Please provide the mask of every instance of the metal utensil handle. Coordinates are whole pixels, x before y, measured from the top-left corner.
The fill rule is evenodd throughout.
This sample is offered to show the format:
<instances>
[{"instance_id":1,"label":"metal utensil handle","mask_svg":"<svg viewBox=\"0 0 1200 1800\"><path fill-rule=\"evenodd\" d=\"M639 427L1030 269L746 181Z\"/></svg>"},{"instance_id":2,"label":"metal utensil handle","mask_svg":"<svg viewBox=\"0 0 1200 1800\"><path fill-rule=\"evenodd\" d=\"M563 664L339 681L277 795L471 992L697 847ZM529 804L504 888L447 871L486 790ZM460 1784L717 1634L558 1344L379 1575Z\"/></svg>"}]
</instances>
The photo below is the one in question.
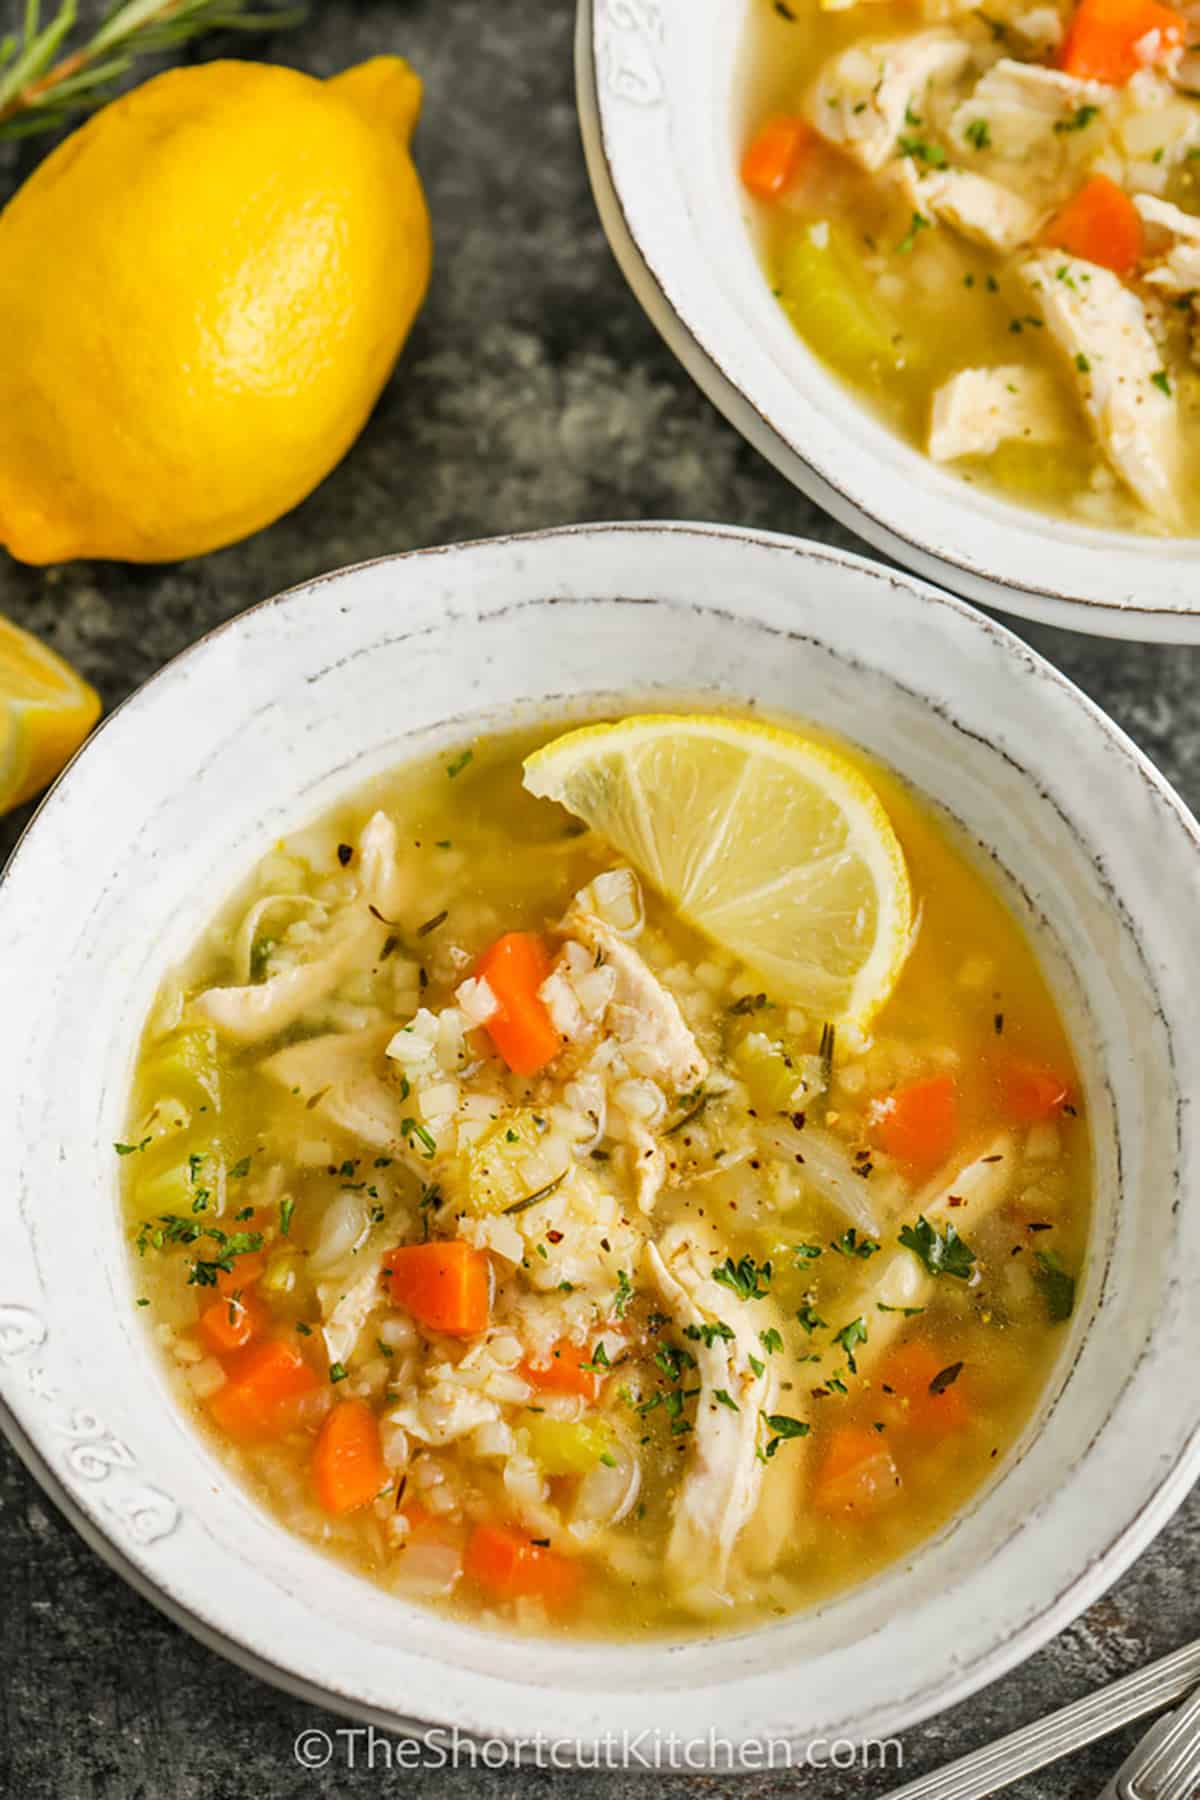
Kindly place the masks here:
<instances>
[{"instance_id":1,"label":"metal utensil handle","mask_svg":"<svg viewBox=\"0 0 1200 1800\"><path fill-rule=\"evenodd\" d=\"M893 1792L888 1800L983 1800L1017 1780L1182 1697L1200 1682L1200 1642L1193 1643L1054 1713Z\"/></svg>"},{"instance_id":2,"label":"metal utensil handle","mask_svg":"<svg viewBox=\"0 0 1200 1800\"><path fill-rule=\"evenodd\" d=\"M1116 1786L1121 1800L1191 1800L1200 1771L1200 1689L1170 1719L1166 1730L1156 1737L1148 1752L1139 1759L1136 1752L1128 1761Z\"/></svg>"}]
</instances>

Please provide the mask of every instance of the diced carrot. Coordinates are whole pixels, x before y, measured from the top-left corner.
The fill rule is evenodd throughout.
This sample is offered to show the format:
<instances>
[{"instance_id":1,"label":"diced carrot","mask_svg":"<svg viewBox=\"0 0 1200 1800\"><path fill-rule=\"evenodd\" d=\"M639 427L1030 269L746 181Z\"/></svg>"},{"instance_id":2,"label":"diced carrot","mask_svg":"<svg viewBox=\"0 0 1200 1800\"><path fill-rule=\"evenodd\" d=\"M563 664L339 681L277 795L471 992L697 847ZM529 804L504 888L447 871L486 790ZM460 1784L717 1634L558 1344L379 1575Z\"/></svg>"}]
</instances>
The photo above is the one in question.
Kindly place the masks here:
<instances>
[{"instance_id":1,"label":"diced carrot","mask_svg":"<svg viewBox=\"0 0 1200 1800\"><path fill-rule=\"evenodd\" d=\"M284 1340L274 1339L250 1346L229 1358L226 1364L227 1382L208 1402L213 1419L230 1435L243 1441L278 1435L294 1422L297 1402L318 1387L318 1377L297 1346Z\"/></svg>"},{"instance_id":2,"label":"diced carrot","mask_svg":"<svg viewBox=\"0 0 1200 1800\"><path fill-rule=\"evenodd\" d=\"M542 939L536 933L514 932L503 935L477 960L475 976L486 981L499 1007L485 1027L496 1048L512 1071L522 1076L536 1073L558 1054L563 1045L538 991L550 971L550 959Z\"/></svg>"},{"instance_id":3,"label":"diced carrot","mask_svg":"<svg viewBox=\"0 0 1200 1800\"><path fill-rule=\"evenodd\" d=\"M550 1608L559 1608L569 1603L578 1587L579 1569L577 1560L562 1555L543 1545L532 1542L528 1535L514 1528L480 1524L473 1531L467 1545L463 1572L497 1598L538 1597Z\"/></svg>"},{"instance_id":4,"label":"diced carrot","mask_svg":"<svg viewBox=\"0 0 1200 1800\"><path fill-rule=\"evenodd\" d=\"M803 118L788 115L769 118L757 131L744 152L741 165L741 179L746 188L760 198L773 199L780 195L791 182L803 153L816 138L815 130Z\"/></svg>"},{"instance_id":5,"label":"diced carrot","mask_svg":"<svg viewBox=\"0 0 1200 1800\"><path fill-rule=\"evenodd\" d=\"M1142 253L1143 235L1140 217L1130 197L1105 175L1094 175L1078 190L1047 223L1042 234L1044 243L1125 276L1133 271Z\"/></svg>"},{"instance_id":6,"label":"diced carrot","mask_svg":"<svg viewBox=\"0 0 1200 1800\"><path fill-rule=\"evenodd\" d=\"M454 1336L468 1336L482 1331L488 1324L490 1309L490 1266L486 1254L459 1239L402 1246L388 1253L383 1259L386 1279L393 1302L404 1307L418 1322L434 1331Z\"/></svg>"},{"instance_id":7,"label":"diced carrot","mask_svg":"<svg viewBox=\"0 0 1200 1800\"><path fill-rule=\"evenodd\" d=\"M588 1400L595 1400L598 1391L599 1379L595 1371L582 1365L591 1361L591 1350L563 1338L553 1346L547 1358L536 1363L527 1357L520 1365L520 1373L532 1386L546 1392L581 1396Z\"/></svg>"},{"instance_id":8,"label":"diced carrot","mask_svg":"<svg viewBox=\"0 0 1200 1800\"><path fill-rule=\"evenodd\" d=\"M244 1291L249 1288L261 1277L266 1265L265 1253L261 1251L247 1251L233 1257L231 1271L217 1270L216 1285L218 1294L225 1296Z\"/></svg>"},{"instance_id":9,"label":"diced carrot","mask_svg":"<svg viewBox=\"0 0 1200 1800\"><path fill-rule=\"evenodd\" d=\"M957 1082L951 1073L944 1073L917 1081L899 1089L874 1105L874 1137L879 1145L912 1175L928 1174L952 1153L958 1134L958 1099Z\"/></svg>"},{"instance_id":10,"label":"diced carrot","mask_svg":"<svg viewBox=\"0 0 1200 1800\"><path fill-rule=\"evenodd\" d=\"M878 1384L903 1403L904 1422L923 1435L940 1436L958 1430L967 1423L971 1412L961 1376L937 1392L932 1384L956 1359L950 1355L941 1355L924 1340L914 1339L897 1347L880 1367Z\"/></svg>"},{"instance_id":11,"label":"diced carrot","mask_svg":"<svg viewBox=\"0 0 1200 1800\"><path fill-rule=\"evenodd\" d=\"M1031 1124L1057 1116L1071 1100L1073 1091L1070 1082L1052 1069L1022 1060L1012 1060L998 1066L996 1073L1000 1105L1006 1117L1014 1123Z\"/></svg>"},{"instance_id":12,"label":"diced carrot","mask_svg":"<svg viewBox=\"0 0 1200 1800\"><path fill-rule=\"evenodd\" d=\"M324 1419L313 1450L313 1478L319 1504L329 1513L339 1515L355 1511L373 1501L390 1478L382 1454L377 1417L365 1400L352 1398L338 1402Z\"/></svg>"},{"instance_id":13,"label":"diced carrot","mask_svg":"<svg viewBox=\"0 0 1200 1800\"><path fill-rule=\"evenodd\" d=\"M817 1472L811 1501L818 1511L831 1515L852 1511L872 1511L892 1498L899 1486L899 1475L892 1456L877 1433L869 1427L846 1424L835 1428Z\"/></svg>"},{"instance_id":14,"label":"diced carrot","mask_svg":"<svg viewBox=\"0 0 1200 1800\"><path fill-rule=\"evenodd\" d=\"M1183 15L1153 0L1082 0L1069 25L1059 57L1059 67L1072 76L1120 86L1126 83L1141 69L1184 43L1187 26Z\"/></svg>"},{"instance_id":15,"label":"diced carrot","mask_svg":"<svg viewBox=\"0 0 1200 1800\"><path fill-rule=\"evenodd\" d=\"M252 1292L236 1297L220 1298L209 1305L200 1316L197 1331L208 1349L218 1355L225 1355L243 1348L266 1333L270 1322L270 1313L266 1306Z\"/></svg>"}]
</instances>

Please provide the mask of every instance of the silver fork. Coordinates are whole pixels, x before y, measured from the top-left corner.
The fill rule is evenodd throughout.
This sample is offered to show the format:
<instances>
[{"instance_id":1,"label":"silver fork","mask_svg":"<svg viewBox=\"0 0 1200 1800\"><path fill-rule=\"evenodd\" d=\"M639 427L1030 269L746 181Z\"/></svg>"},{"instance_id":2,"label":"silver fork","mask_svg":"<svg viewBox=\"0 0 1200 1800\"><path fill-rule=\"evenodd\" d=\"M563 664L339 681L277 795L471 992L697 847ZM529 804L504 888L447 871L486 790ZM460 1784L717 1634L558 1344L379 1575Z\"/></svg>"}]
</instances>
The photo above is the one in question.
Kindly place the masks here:
<instances>
[{"instance_id":1,"label":"silver fork","mask_svg":"<svg viewBox=\"0 0 1200 1800\"><path fill-rule=\"evenodd\" d=\"M1100 1800L1194 1800L1200 1778L1200 1694L1200 1689L1174 1713L1158 1721L1143 1738L1100 1796Z\"/></svg>"},{"instance_id":2,"label":"silver fork","mask_svg":"<svg viewBox=\"0 0 1200 1800\"><path fill-rule=\"evenodd\" d=\"M1187 1695L1200 1681L1200 1641L1193 1643L1000 1740L893 1791L888 1800L984 1800L1023 1777ZM1121 1800L1164 1800L1155 1791L1133 1788ZM1154 1730L1157 1734L1167 1722L1161 1720ZM1123 1776L1130 1767L1128 1762L1119 1774ZM1180 1711L1187 1714L1194 1701ZM1155 1735L1153 1750L1161 1740Z\"/></svg>"}]
</instances>

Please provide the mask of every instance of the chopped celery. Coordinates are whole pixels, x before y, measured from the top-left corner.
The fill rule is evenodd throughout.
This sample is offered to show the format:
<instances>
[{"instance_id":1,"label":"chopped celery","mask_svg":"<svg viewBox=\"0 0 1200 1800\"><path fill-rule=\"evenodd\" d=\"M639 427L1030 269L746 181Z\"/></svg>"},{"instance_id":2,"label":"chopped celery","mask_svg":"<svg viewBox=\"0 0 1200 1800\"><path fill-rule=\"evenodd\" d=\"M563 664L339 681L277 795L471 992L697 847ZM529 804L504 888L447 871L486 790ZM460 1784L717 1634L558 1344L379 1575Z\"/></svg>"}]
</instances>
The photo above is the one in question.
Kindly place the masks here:
<instances>
[{"instance_id":1,"label":"chopped celery","mask_svg":"<svg viewBox=\"0 0 1200 1800\"><path fill-rule=\"evenodd\" d=\"M137 1182L132 1199L133 1210L140 1219L152 1219L166 1213L190 1215L215 1209L218 1169L212 1154L198 1151Z\"/></svg>"},{"instance_id":2,"label":"chopped celery","mask_svg":"<svg viewBox=\"0 0 1200 1800\"><path fill-rule=\"evenodd\" d=\"M462 1159L465 1177L465 1204L475 1214L500 1214L527 1197L538 1185L525 1174L525 1167L536 1151L543 1134L532 1111L523 1109L503 1115L467 1149Z\"/></svg>"},{"instance_id":3,"label":"chopped celery","mask_svg":"<svg viewBox=\"0 0 1200 1800\"><path fill-rule=\"evenodd\" d=\"M892 375L911 360L911 345L906 345L900 322L874 294L870 275L852 234L834 221L801 226L788 241L779 260L778 287L780 300L796 328L836 368L859 379L881 374Z\"/></svg>"},{"instance_id":4,"label":"chopped celery","mask_svg":"<svg viewBox=\"0 0 1200 1800\"><path fill-rule=\"evenodd\" d=\"M202 1106L211 1113L220 1111L220 1082L215 1031L189 1028L176 1031L159 1045L145 1063L143 1073L147 1094L151 1101L161 1092L180 1097L195 1110Z\"/></svg>"},{"instance_id":5,"label":"chopped celery","mask_svg":"<svg viewBox=\"0 0 1200 1800\"><path fill-rule=\"evenodd\" d=\"M523 1421L529 1434L530 1452L547 1476L586 1475L611 1449L613 1438L611 1429L603 1419L568 1421L530 1413Z\"/></svg>"},{"instance_id":6,"label":"chopped celery","mask_svg":"<svg viewBox=\"0 0 1200 1800\"><path fill-rule=\"evenodd\" d=\"M306 1258L301 1250L291 1245L280 1245L271 1251L258 1285L260 1291L274 1303L281 1305L286 1309L307 1308L313 1297L313 1288L307 1273Z\"/></svg>"},{"instance_id":7,"label":"chopped celery","mask_svg":"<svg viewBox=\"0 0 1200 1800\"><path fill-rule=\"evenodd\" d=\"M817 1059L797 1053L788 1042L770 1038L762 1032L751 1032L744 1037L734 1050L734 1057L756 1108L764 1112L790 1112L801 1108L820 1088L813 1080Z\"/></svg>"}]
</instances>

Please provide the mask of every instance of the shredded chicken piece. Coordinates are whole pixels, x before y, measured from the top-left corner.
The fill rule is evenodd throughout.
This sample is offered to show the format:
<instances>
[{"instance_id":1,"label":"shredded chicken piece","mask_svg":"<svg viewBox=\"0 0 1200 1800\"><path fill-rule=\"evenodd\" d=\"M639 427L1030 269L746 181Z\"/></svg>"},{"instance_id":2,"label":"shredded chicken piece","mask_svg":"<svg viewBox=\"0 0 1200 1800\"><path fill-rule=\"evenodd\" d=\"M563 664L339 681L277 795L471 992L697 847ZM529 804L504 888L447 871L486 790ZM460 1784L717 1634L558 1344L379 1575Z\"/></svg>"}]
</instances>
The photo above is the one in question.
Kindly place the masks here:
<instances>
[{"instance_id":1,"label":"shredded chicken piece","mask_svg":"<svg viewBox=\"0 0 1200 1800\"><path fill-rule=\"evenodd\" d=\"M316 1114L374 1148L409 1158L415 1168L419 1162L401 1133L403 1108L394 1086L384 1077L384 1050L394 1031L392 1024L350 1033L331 1033L291 1045L269 1057L259 1065L262 1072L291 1092L295 1091Z\"/></svg>"},{"instance_id":2,"label":"shredded chicken piece","mask_svg":"<svg viewBox=\"0 0 1200 1800\"><path fill-rule=\"evenodd\" d=\"M1112 467L1151 513L1169 523L1178 518L1179 425L1175 401L1140 299L1109 270L1055 250L1041 250L1027 259L1019 271L1041 302L1049 336L1065 356L1088 420Z\"/></svg>"},{"instance_id":3,"label":"shredded chicken piece","mask_svg":"<svg viewBox=\"0 0 1200 1800\"><path fill-rule=\"evenodd\" d=\"M1151 195L1136 194L1133 201L1142 219L1146 234L1145 264L1141 278L1146 284L1172 296L1193 296L1200 292L1200 218L1183 212L1180 208Z\"/></svg>"},{"instance_id":4,"label":"shredded chicken piece","mask_svg":"<svg viewBox=\"0 0 1200 1800\"><path fill-rule=\"evenodd\" d=\"M934 394L928 447L930 456L939 463L965 456L989 456L1005 441L1017 439L1035 443L1059 443L1070 437L1070 421L1053 377L1046 371L1016 364L960 371L944 383Z\"/></svg>"},{"instance_id":5,"label":"shredded chicken piece","mask_svg":"<svg viewBox=\"0 0 1200 1800\"><path fill-rule=\"evenodd\" d=\"M397 838L394 824L383 812L377 812L364 828L360 841L359 893L332 924L316 955L309 961L276 974L260 984L209 989L195 1000L196 1007L225 1035L241 1043L258 1043L283 1031L311 1007L326 998L353 971L370 962L384 941L388 921L400 911L403 883L397 859Z\"/></svg>"},{"instance_id":6,"label":"shredded chicken piece","mask_svg":"<svg viewBox=\"0 0 1200 1800\"><path fill-rule=\"evenodd\" d=\"M562 925L563 932L579 940L615 974L615 987L603 1016L603 1027L619 1041L626 1061L635 1072L664 1083L678 1093L690 1092L700 1085L708 1075L708 1065L675 1000L636 950L598 917L573 904Z\"/></svg>"},{"instance_id":7,"label":"shredded chicken piece","mask_svg":"<svg viewBox=\"0 0 1200 1800\"><path fill-rule=\"evenodd\" d=\"M775 1308L761 1300L740 1300L713 1280L711 1271L720 1258L713 1241L682 1224L669 1227L658 1244L646 1245L648 1272L680 1329L724 1323L734 1332L733 1339L691 1340L701 1385L686 1472L677 1497L666 1556L667 1574L685 1604L699 1612L709 1612L728 1602L728 1568L739 1536L758 1506L765 1465L758 1455L759 1414L773 1410L779 1381L770 1357L763 1360L759 1332L779 1322ZM756 1374L749 1358L755 1356L764 1372ZM726 1394L733 1405L716 1398Z\"/></svg>"},{"instance_id":8,"label":"shredded chicken piece","mask_svg":"<svg viewBox=\"0 0 1200 1800\"><path fill-rule=\"evenodd\" d=\"M970 241L1001 252L1011 252L1034 240L1046 210L1033 204L1021 194L999 182L971 171L954 168L922 170L907 159L903 166L904 181L912 206L952 226Z\"/></svg>"},{"instance_id":9,"label":"shredded chicken piece","mask_svg":"<svg viewBox=\"0 0 1200 1800\"><path fill-rule=\"evenodd\" d=\"M904 128L906 115L921 108L927 90L933 83L949 83L963 71L971 56L970 46L959 34L944 30L932 30L880 42L855 44L832 58L822 69L808 103L808 116L818 133L841 147L866 170L880 170L896 153L898 138Z\"/></svg>"},{"instance_id":10,"label":"shredded chicken piece","mask_svg":"<svg viewBox=\"0 0 1200 1800\"><path fill-rule=\"evenodd\" d=\"M319 1293L324 1319L322 1331L327 1354L332 1364L349 1362L369 1317L386 1299L381 1284L384 1250L373 1254L348 1288L337 1282L321 1284Z\"/></svg>"}]
</instances>

